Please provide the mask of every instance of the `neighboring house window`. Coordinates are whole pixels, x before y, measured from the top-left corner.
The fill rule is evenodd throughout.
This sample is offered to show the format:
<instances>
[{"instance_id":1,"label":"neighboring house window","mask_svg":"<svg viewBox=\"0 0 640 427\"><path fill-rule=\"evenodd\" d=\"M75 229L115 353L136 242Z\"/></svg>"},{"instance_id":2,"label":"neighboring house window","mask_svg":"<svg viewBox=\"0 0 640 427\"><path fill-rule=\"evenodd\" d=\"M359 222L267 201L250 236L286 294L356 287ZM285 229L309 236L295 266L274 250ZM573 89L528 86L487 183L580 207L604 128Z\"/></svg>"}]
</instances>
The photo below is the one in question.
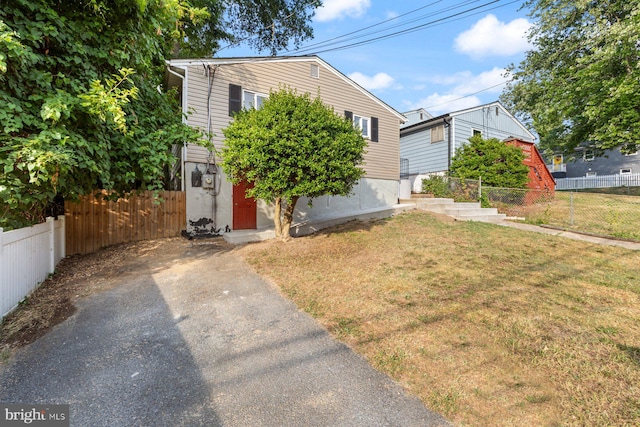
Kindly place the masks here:
<instances>
[{"instance_id":1,"label":"neighboring house window","mask_svg":"<svg viewBox=\"0 0 640 427\"><path fill-rule=\"evenodd\" d=\"M244 108L249 109L253 108L260 109L264 101L269 96L245 90L243 93L243 104Z\"/></svg>"},{"instance_id":2,"label":"neighboring house window","mask_svg":"<svg viewBox=\"0 0 640 427\"><path fill-rule=\"evenodd\" d=\"M345 118L352 121L355 127L361 130L363 137L369 139L373 142L378 142L378 117L366 117L353 114L351 111L345 111Z\"/></svg>"},{"instance_id":3,"label":"neighboring house window","mask_svg":"<svg viewBox=\"0 0 640 427\"><path fill-rule=\"evenodd\" d=\"M623 175L628 175L632 174L632 169L630 168L623 168L625 169L620 169L620 174Z\"/></svg>"},{"instance_id":4,"label":"neighboring house window","mask_svg":"<svg viewBox=\"0 0 640 427\"><path fill-rule=\"evenodd\" d=\"M597 176L597 173L595 172L586 172L586 177L593 177Z\"/></svg>"},{"instance_id":5,"label":"neighboring house window","mask_svg":"<svg viewBox=\"0 0 640 427\"><path fill-rule=\"evenodd\" d=\"M472 133L474 137L477 136L483 137L482 136L482 131L476 129L472 129Z\"/></svg>"},{"instance_id":6,"label":"neighboring house window","mask_svg":"<svg viewBox=\"0 0 640 427\"><path fill-rule=\"evenodd\" d=\"M584 151L583 158L586 161L591 161L595 159L595 154L594 150L592 150L588 149Z\"/></svg>"},{"instance_id":7,"label":"neighboring house window","mask_svg":"<svg viewBox=\"0 0 640 427\"><path fill-rule=\"evenodd\" d=\"M310 69L310 73L311 77L315 78L319 78L319 66L316 64L311 64Z\"/></svg>"},{"instance_id":8,"label":"neighboring house window","mask_svg":"<svg viewBox=\"0 0 640 427\"><path fill-rule=\"evenodd\" d=\"M444 141L444 125L441 125L431 128L431 143L442 141Z\"/></svg>"}]
</instances>

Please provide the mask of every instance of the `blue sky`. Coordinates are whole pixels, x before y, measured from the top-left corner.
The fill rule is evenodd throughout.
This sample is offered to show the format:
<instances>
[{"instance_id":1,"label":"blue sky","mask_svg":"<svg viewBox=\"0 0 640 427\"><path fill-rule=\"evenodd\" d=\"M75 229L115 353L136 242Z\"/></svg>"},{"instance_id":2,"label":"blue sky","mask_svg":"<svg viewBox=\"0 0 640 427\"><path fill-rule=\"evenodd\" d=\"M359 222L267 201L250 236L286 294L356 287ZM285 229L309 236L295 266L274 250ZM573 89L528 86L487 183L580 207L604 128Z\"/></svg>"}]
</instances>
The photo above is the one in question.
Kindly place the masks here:
<instances>
[{"instance_id":1,"label":"blue sky","mask_svg":"<svg viewBox=\"0 0 640 427\"><path fill-rule=\"evenodd\" d=\"M316 53L323 59L373 93L389 105L401 112L421 107L435 115L467 108L497 100L504 87L504 69L511 63L519 63L524 57L524 52L530 48L525 35L531 25L526 10L520 10L522 1L492 0L397 1L385 0L326 0L313 19L314 39L306 42L302 46L316 45L302 51L277 52L281 55ZM421 25L426 26L409 33L342 50L321 51L374 38ZM221 50L220 57L261 55L243 46ZM317 44L382 22L391 19L387 23L353 34L349 37L364 36L353 40L335 39L339 43L328 46Z\"/></svg>"}]
</instances>

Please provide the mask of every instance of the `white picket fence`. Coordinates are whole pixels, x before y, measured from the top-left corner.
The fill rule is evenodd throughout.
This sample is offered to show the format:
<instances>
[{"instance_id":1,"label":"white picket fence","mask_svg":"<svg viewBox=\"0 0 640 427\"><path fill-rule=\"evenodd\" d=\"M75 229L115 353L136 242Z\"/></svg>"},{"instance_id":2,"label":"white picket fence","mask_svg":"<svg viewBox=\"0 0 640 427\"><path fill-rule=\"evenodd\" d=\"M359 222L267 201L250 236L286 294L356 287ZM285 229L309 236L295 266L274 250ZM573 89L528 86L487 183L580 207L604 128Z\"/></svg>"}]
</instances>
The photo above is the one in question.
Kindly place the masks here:
<instances>
[{"instance_id":1,"label":"white picket fence","mask_svg":"<svg viewBox=\"0 0 640 427\"><path fill-rule=\"evenodd\" d=\"M0 312L3 318L17 307L19 303L39 286L54 270L59 261L65 256L65 223L64 216L59 216L57 220L52 217L47 218L46 222L30 227L4 232L0 227Z\"/></svg>"},{"instance_id":2,"label":"white picket fence","mask_svg":"<svg viewBox=\"0 0 640 427\"><path fill-rule=\"evenodd\" d=\"M618 174L614 175L606 175L585 177L569 178L556 178L556 190L574 190L600 188L631 187L640 186L640 174Z\"/></svg>"}]
</instances>

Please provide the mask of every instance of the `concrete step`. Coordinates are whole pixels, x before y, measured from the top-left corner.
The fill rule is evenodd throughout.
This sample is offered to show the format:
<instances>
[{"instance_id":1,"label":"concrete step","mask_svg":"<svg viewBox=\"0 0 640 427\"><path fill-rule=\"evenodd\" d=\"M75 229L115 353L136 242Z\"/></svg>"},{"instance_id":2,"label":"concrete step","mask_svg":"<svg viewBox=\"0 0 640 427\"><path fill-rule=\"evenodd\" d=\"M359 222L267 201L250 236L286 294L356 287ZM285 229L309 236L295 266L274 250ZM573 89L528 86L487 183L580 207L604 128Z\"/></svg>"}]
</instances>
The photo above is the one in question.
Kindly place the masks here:
<instances>
[{"instance_id":1,"label":"concrete step","mask_svg":"<svg viewBox=\"0 0 640 427\"><path fill-rule=\"evenodd\" d=\"M413 195L411 199L401 199L399 203L414 204L417 209L425 210L431 212L445 214L450 216L460 221L500 222L506 219L506 214L499 214L497 208L482 208L480 202L455 202L449 198L432 198L414 197L418 195Z\"/></svg>"},{"instance_id":2,"label":"concrete step","mask_svg":"<svg viewBox=\"0 0 640 427\"><path fill-rule=\"evenodd\" d=\"M497 215L498 213L497 208L487 208L475 207L459 206L455 205L447 208L443 212L448 215L455 216L462 215L460 216L481 215Z\"/></svg>"},{"instance_id":3,"label":"concrete step","mask_svg":"<svg viewBox=\"0 0 640 427\"><path fill-rule=\"evenodd\" d=\"M494 223L503 222L506 218L506 214L480 214L478 215L457 215L453 216L456 220L461 221L474 221Z\"/></svg>"},{"instance_id":4,"label":"concrete step","mask_svg":"<svg viewBox=\"0 0 640 427\"><path fill-rule=\"evenodd\" d=\"M400 203L413 203L419 205L423 205L440 204L445 203L450 204L454 203L453 199L447 198L437 198L433 197L427 198L416 198L412 197L411 199L400 199Z\"/></svg>"}]
</instances>

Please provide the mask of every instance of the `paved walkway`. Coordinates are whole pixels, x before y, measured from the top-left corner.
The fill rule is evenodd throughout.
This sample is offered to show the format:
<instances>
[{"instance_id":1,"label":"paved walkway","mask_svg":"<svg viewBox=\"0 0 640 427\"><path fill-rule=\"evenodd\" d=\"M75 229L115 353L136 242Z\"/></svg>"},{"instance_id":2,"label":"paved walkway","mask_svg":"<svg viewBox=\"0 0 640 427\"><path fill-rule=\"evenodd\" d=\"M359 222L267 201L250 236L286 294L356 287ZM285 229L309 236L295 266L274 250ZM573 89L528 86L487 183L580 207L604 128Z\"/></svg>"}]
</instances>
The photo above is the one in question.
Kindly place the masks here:
<instances>
[{"instance_id":1,"label":"paved walkway","mask_svg":"<svg viewBox=\"0 0 640 427\"><path fill-rule=\"evenodd\" d=\"M110 273L113 288L80 300L77 312L42 338L22 349L0 373L0 403L70 404L72 426L424 426L448 425L443 418L425 408L419 400L406 394L400 386L370 367L367 362L344 345L333 340L317 322L280 296L274 288L252 272L225 242L184 241L179 248L161 248Z\"/></svg>"}]
</instances>

